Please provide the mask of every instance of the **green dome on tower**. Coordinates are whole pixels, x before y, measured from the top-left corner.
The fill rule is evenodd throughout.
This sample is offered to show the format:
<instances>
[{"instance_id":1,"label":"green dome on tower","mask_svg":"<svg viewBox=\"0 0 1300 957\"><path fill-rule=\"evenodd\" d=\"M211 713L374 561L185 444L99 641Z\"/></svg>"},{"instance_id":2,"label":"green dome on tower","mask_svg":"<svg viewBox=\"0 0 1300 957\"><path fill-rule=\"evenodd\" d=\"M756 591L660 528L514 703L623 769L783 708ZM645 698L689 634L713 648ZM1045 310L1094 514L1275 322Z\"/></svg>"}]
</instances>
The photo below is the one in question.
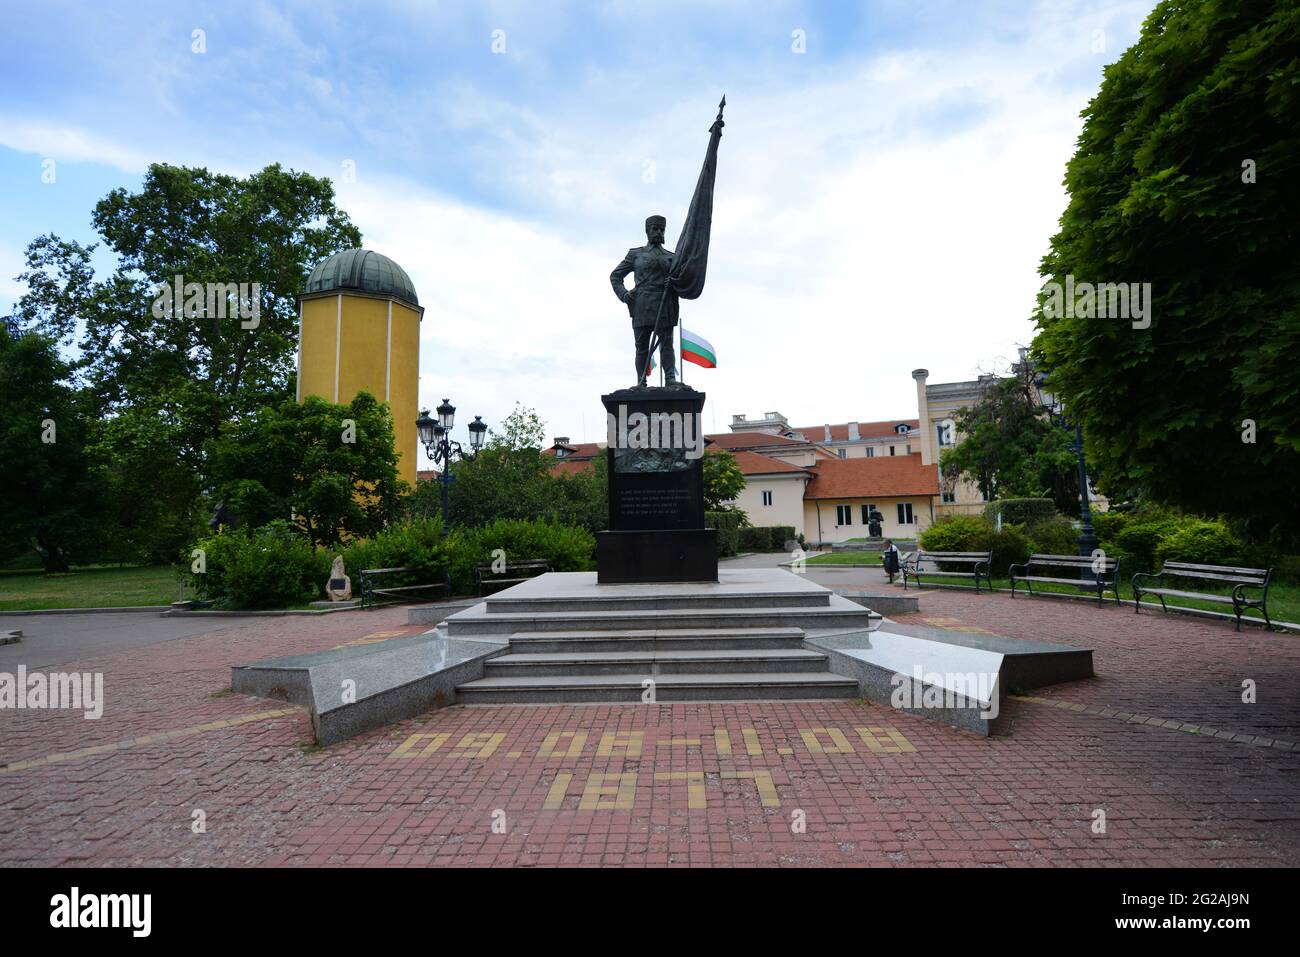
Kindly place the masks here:
<instances>
[{"instance_id":1,"label":"green dome on tower","mask_svg":"<svg viewBox=\"0 0 1300 957\"><path fill-rule=\"evenodd\" d=\"M396 262L381 254L368 250L357 248L333 254L315 266L308 278L303 296L340 291L353 291L394 298L418 307L418 299L414 286L406 272Z\"/></svg>"}]
</instances>

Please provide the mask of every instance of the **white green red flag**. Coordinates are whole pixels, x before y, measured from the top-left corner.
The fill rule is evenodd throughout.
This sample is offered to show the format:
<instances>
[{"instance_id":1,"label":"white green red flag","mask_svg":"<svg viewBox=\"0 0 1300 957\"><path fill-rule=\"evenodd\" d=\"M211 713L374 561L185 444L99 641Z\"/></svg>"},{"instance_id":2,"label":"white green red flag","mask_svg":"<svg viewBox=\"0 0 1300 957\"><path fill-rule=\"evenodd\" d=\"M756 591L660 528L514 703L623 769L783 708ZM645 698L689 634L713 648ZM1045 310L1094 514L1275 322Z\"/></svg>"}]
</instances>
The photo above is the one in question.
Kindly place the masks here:
<instances>
[{"instance_id":1,"label":"white green red flag","mask_svg":"<svg viewBox=\"0 0 1300 957\"><path fill-rule=\"evenodd\" d=\"M717 363L714 347L702 337L681 327L681 360L691 362L705 368L715 368Z\"/></svg>"}]
</instances>

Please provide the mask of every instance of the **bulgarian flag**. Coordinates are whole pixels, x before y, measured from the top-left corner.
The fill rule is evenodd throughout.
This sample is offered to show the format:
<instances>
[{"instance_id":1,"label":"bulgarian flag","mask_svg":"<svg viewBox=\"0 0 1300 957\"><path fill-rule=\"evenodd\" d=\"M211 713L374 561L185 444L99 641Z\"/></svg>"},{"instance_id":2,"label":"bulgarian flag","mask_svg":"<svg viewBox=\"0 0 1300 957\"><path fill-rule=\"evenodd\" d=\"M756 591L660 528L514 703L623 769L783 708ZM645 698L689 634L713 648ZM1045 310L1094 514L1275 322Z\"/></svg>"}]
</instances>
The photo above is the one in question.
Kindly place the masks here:
<instances>
[{"instance_id":1,"label":"bulgarian flag","mask_svg":"<svg viewBox=\"0 0 1300 957\"><path fill-rule=\"evenodd\" d=\"M716 368L716 353L713 346L702 337L681 327L681 357L683 361L688 361L706 368Z\"/></svg>"}]
</instances>

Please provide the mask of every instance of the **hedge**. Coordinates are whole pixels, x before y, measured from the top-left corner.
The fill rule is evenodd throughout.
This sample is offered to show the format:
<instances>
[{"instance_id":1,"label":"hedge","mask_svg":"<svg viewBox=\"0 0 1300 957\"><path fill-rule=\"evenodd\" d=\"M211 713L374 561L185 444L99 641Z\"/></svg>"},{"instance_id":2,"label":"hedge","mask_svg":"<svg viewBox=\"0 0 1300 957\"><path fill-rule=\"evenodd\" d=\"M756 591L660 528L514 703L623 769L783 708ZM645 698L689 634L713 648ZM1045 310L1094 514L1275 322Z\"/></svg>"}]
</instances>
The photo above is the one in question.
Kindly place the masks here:
<instances>
[{"instance_id":1,"label":"hedge","mask_svg":"<svg viewBox=\"0 0 1300 957\"><path fill-rule=\"evenodd\" d=\"M182 558L188 582L200 597L213 600L224 607L246 609L281 608L304 604L322 596L333 555L315 548L286 522L278 521L256 529L230 530L224 529L195 543L194 548L202 551L201 561L193 557L193 548Z\"/></svg>"},{"instance_id":2,"label":"hedge","mask_svg":"<svg viewBox=\"0 0 1300 957\"><path fill-rule=\"evenodd\" d=\"M472 594L475 583L475 564L493 561L499 548L507 561L545 559L553 571L581 571L593 568L595 545L594 535L582 528L540 521L500 520L483 527L456 531L444 539L438 522L428 519L415 519L385 528L372 539L348 545L342 552L355 597L359 595L361 569L385 567L410 567L412 573L387 579L386 585L435 583L450 575L453 594ZM187 566L190 581L199 594L232 608L282 608L322 598L335 551L313 548L284 521L250 531L224 531L195 544L204 550L206 568L197 574Z\"/></svg>"},{"instance_id":3,"label":"hedge","mask_svg":"<svg viewBox=\"0 0 1300 957\"><path fill-rule=\"evenodd\" d=\"M732 510L706 511L705 516L706 527L717 529L718 555L722 557L733 556L739 553L739 531L744 513Z\"/></svg>"},{"instance_id":4,"label":"hedge","mask_svg":"<svg viewBox=\"0 0 1300 957\"><path fill-rule=\"evenodd\" d=\"M786 550L786 541L797 541L795 529L791 526L750 526L740 528L738 546L741 552L778 552Z\"/></svg>"},{"instance_id":5,"label":"hedge","mask_svg":"<svg viewBox=\"0 0 1300 957\"><path fill-rule=\"evenodd\" d=\"M995 525L999 513L1003 523L1009 523L1025 525L1049 519L1058 514L1053 501L1048 498L1013 498L993 501L985 507L984 516L991 525Z\"/></svg>"}]
</instances>

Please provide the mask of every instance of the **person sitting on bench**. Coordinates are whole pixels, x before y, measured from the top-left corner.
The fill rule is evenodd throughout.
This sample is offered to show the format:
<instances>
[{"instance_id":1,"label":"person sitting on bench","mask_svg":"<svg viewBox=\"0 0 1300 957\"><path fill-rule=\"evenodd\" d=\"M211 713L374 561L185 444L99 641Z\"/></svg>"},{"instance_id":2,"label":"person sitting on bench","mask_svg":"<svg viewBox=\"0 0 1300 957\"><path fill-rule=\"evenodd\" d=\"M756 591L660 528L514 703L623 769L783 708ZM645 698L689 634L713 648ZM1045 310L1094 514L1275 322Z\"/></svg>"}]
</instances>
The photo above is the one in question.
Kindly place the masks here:
<instances>
[{"instance_id":1,"label":"person sitting on bench","mask_svg":"<svg viewBox=\"0 0 1300 957\"><path fill-rule=\"evenodd\" d=\"M885 540L882 556L882 562L884 569L889 577L889 583L892 585L894 577L900 570L900 565L899 550L892 542L892 540Z\"/></svg>"}]
</instances>

